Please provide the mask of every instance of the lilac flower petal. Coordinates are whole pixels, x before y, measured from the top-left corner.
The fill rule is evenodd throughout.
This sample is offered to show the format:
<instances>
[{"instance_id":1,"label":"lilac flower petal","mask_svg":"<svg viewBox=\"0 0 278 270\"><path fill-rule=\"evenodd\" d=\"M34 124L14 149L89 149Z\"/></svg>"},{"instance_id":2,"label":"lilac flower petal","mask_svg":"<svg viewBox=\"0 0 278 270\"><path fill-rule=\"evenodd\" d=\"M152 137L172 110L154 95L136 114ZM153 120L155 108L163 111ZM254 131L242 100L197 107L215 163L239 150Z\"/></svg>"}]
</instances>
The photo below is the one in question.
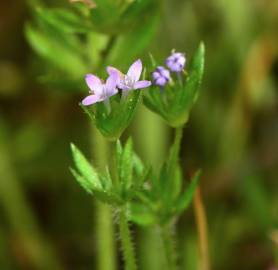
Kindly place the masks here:
<instances>
[{"instance_id":1,"label":"lilac flower petal","mask_svg":"<svg viewBox=\"0 0 278 270\"><path fill-rule=\"evenodd\" d=\"M169 70L165 69L163 70L161 70L161 75L164 76L164 77L169 79L170 78L170 74Z\"/></svg>"},{"instance_id":2,"label":"lilac flower petal","mask_svg":"<svg viewBox=\"0 0 278 270\"><path fill-rule=\"evenodd\" d=\"M117 85L121 83L122 80L123 82L124 78L124 74L119 70L113 67L109 66L108 65L107 70L106 68L108 74L111 75L111 74L116 72L118 74Z\"/></svg>"},{"instance_id":3,"label":"lilac flower petal","mask_svg":"<svg viewBox=\"0 0 278 270\"><path fill-rule=\"evenodd\" d=\"M142 71L142 63L140 59L139 59L133 63L130 67L127 73L128 77L129 77L135 82L137 82L139 79L141 75Z\"/></svg>"},{"instance_id":4,"label":"lilac flower petal","mask_svg":"<svg viewBox=\"0 0 278 270\"><path fill-rule=\"evenodd\" d=\"M154 85L161 86L165 86L167 82L167 80L163 77L158 78L157 81L156 79L154 83L156 84Z\"/></svg>"},{"instance_id":5,"label":"lilac flower petal","mask_svg":"<svg viewBox=\"0 0 278 270\"><path fill-rule=\"evenodd\" d=\"M162 66L158 66L154 72L152 73L152 77L154 85L156 85L162 87L166 85L170 79L170 74L169 70L168 70Z\"/></svg>"},{"instance_id":6,"label":"lilac flower petal","mask_svg":"<svg viewBox=\"0 0 278 270\"><path fill-rule=\"evenodd\" d=\"M105 88L106 86L107 95L110 96L115 94L116 92L117 94L116 87L117 86L119 79L119 74L116 72L111 72L111 73L107 80L106 81Z\"/></svg>"},{"instance_id":7,"label":"lilac flower petal","mask_svg":"<svg viewBox=\"0 0 278 270\"><path fill-rule=\"evenodd\" d=\"M95 94L100 95L102 91L102 83L100 79L96 76L92 74L87 74L85 78L87 84L91 91L93 91Z\"/></svg>"},{"instance_id":8,"label":"lilac flower petal","mask_svg":"<svg viewBox=\"0 0 278 270\"><path fill-rule=\"evenodd\" d=\"M141 80L143 81L139 81L134 84L134 89L138 89L145 88L149 87L151 84L151 82L146 80Z\"/></svg>"},{"instance_id":9,"label":"lilac flower petal","mask_svg":"<svg viewBox=\"0 0 278 270\"><path fill-rule=\"evenodd\" d=\"M158 79L161 75L159 72L156 71L152 73L152 76L154 80Z\"/></svg>"},{"instance_id":10,"label":"lilac flower petal","mask_svg":"<svg viewBox=\"0 0 278 270\"><path fill-rule=\"evenodd\" d=\"M85 106L87 106L95 103L99 101L103 101L102 100L99 96L95 95L90 95L88 96L82 100L82 104Z\"/></svg>"},{"instance_id":11,"label":"lilac flower petal","mask_svg":"<svg viewBox=\"0 0 278 270\"><path fill-rule=\"evenodd\" d=\"M108 74L110 75L115 72L116 72L120 75L123 75L121 71L114 67L110 66L109 65L106 69Z\"/></svg>"}]
</instances>

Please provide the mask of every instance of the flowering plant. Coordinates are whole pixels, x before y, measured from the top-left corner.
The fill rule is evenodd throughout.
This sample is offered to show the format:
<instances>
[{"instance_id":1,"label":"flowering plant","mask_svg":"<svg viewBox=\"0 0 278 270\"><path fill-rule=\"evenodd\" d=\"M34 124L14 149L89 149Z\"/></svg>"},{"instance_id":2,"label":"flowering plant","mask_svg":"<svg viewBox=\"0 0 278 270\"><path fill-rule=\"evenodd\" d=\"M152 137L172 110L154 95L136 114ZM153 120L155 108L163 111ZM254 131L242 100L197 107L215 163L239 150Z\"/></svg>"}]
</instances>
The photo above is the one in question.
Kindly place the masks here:
<instances>
[{"instance_id":1,"label":"flowering plant","mask_svg":"<svg viewBox=\"0 0 278 270\"><path fill-rule=\"evenodd\" d=\"M171 232L175 229L175 222L183 211L189 206L199 181L200 172L193 175L188 184L184 183L185 178L181 170L179 156L184 124L188 121L191 108L198 97L204 66L204 46L202 42L191 61L187 61L184 53L172 51L171 55L165 60L165 66L154 64L152 72L148 76L141 60L137 58L151 41L157 27L159 1L153 0L129 1L95 0L72 0L69 8L48 8L44 6L34 8L35 24L26 25L26 34L31 45L38 54L53 65L53 73L43 77L45 82L51 81L52 85L60 85L62 79L69 89L84 89L84 74L93 69L94 73L85 75L85 79L89 92L87 96L83 95L80 105L90 119L93 127L100 132L103 145L98 152L99 156L107 155L102 165L88 161L78 147L71 143L71 148L74 164L70 170L77 182L91 195L101 202L110 206L113 210L118 227L126 270L133 270L137 269L135 252L129 227L131 221L140 226L159 226L164 245L167 270L177 270L176 251L173 244L174 240ZM136 111L142 100L148 109L160 115L175 132L174 140L159 172L145 161L140 159L135 150L132 138L123 143L122 135L133 119ZM116 263L115 252L112 243L112 230L99 224L97 234L105 243L105 251L99 249L100 265L106 265L107 255L113 262L111 267L100 267L99 269L113 270ZM112 220L110 212L101 204L96 213L107 221ZM113 66L126 66L131 59L136 59L127 70L126 74ZM98 144L95 133L90 136Z\"/></svg>"},{"instance_id":2,"label":"flowering plant","mask_svg":"<svg viewBox=\"0 0 278 270\"><path fill-rule=\"evenodd\" d=\"M126 261L126 269L136 269L135 256L127 223L128 219L139 225L157 225L161 227L165 238L169 236L169 232L178 216L187 208L192 199L199 180L200 172L195 173L185 191L182 187L182 181L183 177L181 172L178 158L182 136L182 127L188 119L190 110L197 98L201 79L203 74L204 56L204 47L202 43L189 66L187 78L184 70L186 61L184 54L174 52L166 60L166 65L169 70L159 65L152 74L153 85L149 80L140 80L143 67L140 59L135 61L128 70L127 74L124 74L114 67L108 66L107 71L109 75L105 83L96 76L91 74L87 75L85 79L91 93L82 100L83 109L87 112L103 135L109 139L118 140L114 147L113 155L114 165L103 173L97 171L86 159L74 144L71 147L76 167L76 169L71 169L73 175L85 190L103 202L117 208L120 214L120 231L123 232L122 239ZM175 138L167 158L158 175L142 162L133 149L132 140L128 140L123 148L120 142L119 137L132 119L137 105L140 101L140 90L145 88L144 103L153 111L159 114L167 121L170 126L175 127ZM175 269L177 263L174 254L170 254L168 258L169 269ZM170 71L176 73L171 78ZM171 240L166 245L172 246ZM178 77L175 82L174 76Z\"/></svg>"}]
</instances>

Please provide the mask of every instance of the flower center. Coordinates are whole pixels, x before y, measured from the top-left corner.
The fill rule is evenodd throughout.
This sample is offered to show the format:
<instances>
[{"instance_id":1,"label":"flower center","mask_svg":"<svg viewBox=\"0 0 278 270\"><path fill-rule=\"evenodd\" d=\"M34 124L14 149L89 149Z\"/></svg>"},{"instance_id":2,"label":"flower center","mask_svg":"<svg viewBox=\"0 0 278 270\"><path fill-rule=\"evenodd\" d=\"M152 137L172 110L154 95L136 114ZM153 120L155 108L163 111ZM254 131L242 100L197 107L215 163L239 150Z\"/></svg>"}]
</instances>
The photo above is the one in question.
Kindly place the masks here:
<instances>
[{"instance_id":1,"label":"flower center","mask_svg":"<svg viewBox=\"0 0 278 270\"><path fill-rule=\"evenodd\" d=\"M132 88L133 88L135 81L129 76L125 76L124 79L124 83L127 87Z\"/></svg>"}]
</instances>

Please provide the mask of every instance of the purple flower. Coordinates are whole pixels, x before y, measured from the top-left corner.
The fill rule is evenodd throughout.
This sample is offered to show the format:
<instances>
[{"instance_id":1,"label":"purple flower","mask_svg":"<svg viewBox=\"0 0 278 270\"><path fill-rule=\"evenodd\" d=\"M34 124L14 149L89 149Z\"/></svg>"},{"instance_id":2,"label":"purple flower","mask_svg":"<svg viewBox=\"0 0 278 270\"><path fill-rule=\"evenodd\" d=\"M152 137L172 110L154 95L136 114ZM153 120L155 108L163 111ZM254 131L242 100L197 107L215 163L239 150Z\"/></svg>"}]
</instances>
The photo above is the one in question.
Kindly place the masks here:
<instances>
[{"instance_id":1,"label":"purple flower","mask_svg":"<svg viewBox=\"0 0 278 270\"><path fill-rule=\"evenodd\" d=\"M91 94L82 100L82 105L87 106L98 102L105 101L103 102L108 101L109 97L114 95L117 94L118 90L116 88L118 80L118 74L115 72L111 72L105 83L101 83L103 82L96 76L92 74L87 74L85 78L87 84L90 89Z\"/></svg>"},{"instance_id":2,"label":"purple flower","mask_svg":"<svg viewBox=\"0 0 278 270\"><path fill-rule=\"evenodd\" d=\"M173 72L180 72L184 69L186 62L185 54L184 53L174 52L166 59L166 66Z\"/></svg>"},{"instance_id":3,"label":"purple flower","mask_svg":"<svg viewBox=\"0 0 278 270\"><path fill-rule=\"evenodd\" d=\"M140 59L139 59L133 63L130 67L127 73L128 74L124 74L115 68L113 67L107 67L107 72L110 74L116 71L118 74L118 81L117 86L124 91L134 90L149 87L151 84L151 82L146 80L139 81L142 71L142 63Z\"/></svg>"},{"instance_id":4,"label":"purple flower","mask_svg":"<svg viewBox=\"0 0 278 270\"><path fill-rule=\"evenodd\" d=\"M166 85L170 79L170 74L169 70L166 69L162 66L158 66L152 74L153 81L155 85L162 87Z\"/></svg>"}]
</instances>

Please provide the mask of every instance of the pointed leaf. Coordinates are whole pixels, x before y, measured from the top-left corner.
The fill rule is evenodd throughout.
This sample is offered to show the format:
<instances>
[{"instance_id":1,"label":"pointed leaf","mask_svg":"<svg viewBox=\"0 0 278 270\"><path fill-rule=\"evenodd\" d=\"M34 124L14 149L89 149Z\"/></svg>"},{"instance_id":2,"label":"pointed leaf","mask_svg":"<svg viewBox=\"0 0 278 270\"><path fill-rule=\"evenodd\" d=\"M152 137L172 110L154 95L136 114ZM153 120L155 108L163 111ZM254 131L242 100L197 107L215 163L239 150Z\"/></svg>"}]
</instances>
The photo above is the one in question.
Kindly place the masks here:
<instances>
[{"instance_id":1,"label":"pointed leaf","mask_svg":"<svg viewBox=\"0 0 278 270\"><path fill-rule=\"evenodd\" d=\"M120 178L121 183L124 189L124 190L128 190L130 188L132 181L133 160L133 149L132 142L131 138L129 138L123 150L121 158Z\"/></svg>"},{"instance_id":2,"label":"pointed leaf","mask_svg":"<svg viewBox=\"0 0 278 270\"><path fill-rule=\"evenodd\" d=\"M125 129L127 128L133 118L134 115L140 100L141 91L136 90L131 92L128 96L124 102L119 102L115 101L114 108L112 103L112 111L109 115L105 110L105 106L101 103L96 103L96 123L97 127L103 135L107 138L111 140L117 140ZM117 95L112 98L117 99Z\"/></svg>"},{"instance_id":3,"label":"pointed leaf","mask_svg":"<svg viewBox=\"0 0 278 270\"><path fill-rule=\"evenodd\" d=\"M199 47L193 58L189 67L189 76L185 84L185 88L181 97L180 103L182 107L185 104L190 107L193 105L197 98L199 93L199 90L201 83L204 71L204 66L205 48L203 43L200 43Z\"/></svg>"},{"instance_id":4,"label":"pointed leaf","mask_svg":"<svg viewBox=\"0 0 278 270\"><path fill-rule=\"evenodd\" d=\"M42 31L33 27L28 23L25 28L25 33L28 40L33 49L37 52L38 55L45 59L58 68L65 71L70 74L74 77L78 77L86 72L87 66L80 56L76 51L70 48L62 42L57 40L57 35L47 35Z\"/></svg>"},{"instance_id":5,"label":"pointed leaf","mask_svg":"<svg viewBox=\"0 0 278 270\"><path fill-rule=\"evenodd\" d=\"M133 165L135 172L137 175L141 175L143 173L144 169L144 165L142 161L136 153L134 151L133 156Z\"/></svg>"},{"instance_id":6,"label":"pointed leaf","mask_svg":"<svg viewBox=\"0 0 278 270\"><path fill-rule=\"evenodd\" d=\"M200 170L196 172L194 176L186 190L180 195L175 205L175 208L177 213L181 213L183 211L188 207L192 200L196 189L198 185L200 177L201 172Z\"/></svg>"},{"instance_id":7,"label":"pointed leaf","mask_svg":"<svg viewBox=\"0 0 278 270\"><path fill-rule=\"evenodd\" d=\"M92 26L90 25L90 21L74 12L72 10L60 8L38 8L37 10L36 8L37 16L38 16L47 23L58 28L62 31L68 33L85 33L91 30Z\"/></svg>"},{"instance_id":8,"label":"pointed leaf","mask_svg":"<svg viewBox=\"0 0 278 270\"><path fill-rule=\"evenodd\" d=\"M71 143L71 148L75 165L79 172L85 179L87 182L87 186L89 186L89 182L92 190L95 189L101 190L103 188L96 171L90 164L81 152L75 145Z\"/></svg>"},{"instance_id":9,"label":"pointed leaf","mask_svg":"<svg viewBox=\"0 0 278 270\"><path fill-rule=\"evenodd\" d=\"M188 119L189 114L190 110L194 104L197 99L204 70L204 62L205 48L203 43L201 43L190 64L188 71L189 74L184 86L177 89L175 89L177 93L168 108L169 114L169 120L173 126L180 126L185 123Z\"/></svg>"},{"instance_id":10,"label":"pointed leaf","mask_svg":"<svg viewBox=\"0 0 278 270\"><path fill-rule=\"evenodd\" d=\"M78 173L74 169L70 168L70 170L72 174L77 181L81 186L82 187L90 194L94 193L93 192L93 188L91 182L89 181Z\"/></svg>"},{"instance_id":11,"label":"pointed leaf","mask_svg":"<svg viewBox=\"0 0 278 270\"><path fill-rule=\"evenodd\" d=\"M156 223L156 218L154 213L147 207L142 204L134 203L133 203L129 205L129 219L135 223L141 226L148 226Z\"/></svg>"}]
</instances>

